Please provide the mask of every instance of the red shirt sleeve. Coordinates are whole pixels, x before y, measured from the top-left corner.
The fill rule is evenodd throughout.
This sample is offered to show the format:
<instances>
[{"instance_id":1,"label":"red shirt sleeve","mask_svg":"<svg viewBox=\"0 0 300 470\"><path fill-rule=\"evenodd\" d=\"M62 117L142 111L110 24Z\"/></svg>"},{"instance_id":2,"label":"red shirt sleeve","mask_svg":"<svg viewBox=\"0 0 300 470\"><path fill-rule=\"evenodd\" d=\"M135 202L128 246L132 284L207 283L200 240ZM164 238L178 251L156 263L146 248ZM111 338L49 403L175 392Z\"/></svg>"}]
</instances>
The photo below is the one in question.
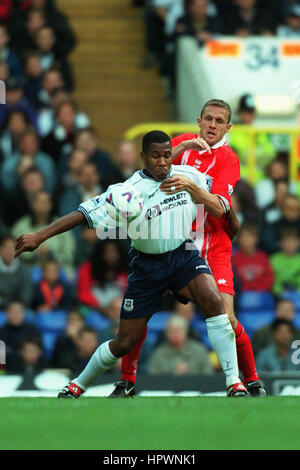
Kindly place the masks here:
<instances>
[{"instance_id":1,"label":"red shirt sleeve","mask_svg":"<svg viewBox=\"0 0 300 470\"><path fill-rule=\"evenodd\" d=\"M184 133L186 134L182 134L171 139L171 143L172 147L173 148L180 144L182 142L186 140L189 140L194 138L197 137L196 135L188 133ZM182 163L182 159L183 153L182 153L179 155L174 159L173 158L172 164L176 165L180 165Z\"/></svg>"},{"instance_id":2,"label":"red shirt sleeve","mask_svg":"<svg viewBox=\"0 0 300 470\"><path fill-rule=\"evenodd\" d=\"M216 175L213 180L212 187L212 193L218 195L223 206L225 211L229 210L232 204L231 201L231 196L236 184L240 178L240 168L239 161L237 155L228 148L219 152L217 156L217 162Z\"/></svg>"},{"instance_id":3,"label":"red shirt sleeve","mask_svg":"<svg viewBox=\"0 0 300 470\"><path fill-rule=\"evenodd\" d=\"M81 265L78 272L77 291L77 297L79 302L89 306L93 308L98 308L100 307L99 303L93 294L91 288L92 290L93 281L91 273L91 263L88 261Z\"/></svg>"}]
</instances>

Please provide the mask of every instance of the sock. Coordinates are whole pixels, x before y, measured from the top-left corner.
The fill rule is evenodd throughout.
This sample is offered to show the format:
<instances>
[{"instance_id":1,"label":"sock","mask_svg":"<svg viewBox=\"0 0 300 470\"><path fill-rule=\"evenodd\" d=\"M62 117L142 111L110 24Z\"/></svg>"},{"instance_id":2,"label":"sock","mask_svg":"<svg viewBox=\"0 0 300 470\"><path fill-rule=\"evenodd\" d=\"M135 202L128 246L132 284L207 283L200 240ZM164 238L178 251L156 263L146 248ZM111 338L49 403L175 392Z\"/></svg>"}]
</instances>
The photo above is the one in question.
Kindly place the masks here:
<instances>
[{"instance_id":1,"label":"sock","mask_svg":"<svg viewBox=\"0 0 300 470\"><path fill-rule=\"evenodd\" d=\"M245 383L251 381L259 381L259 377L257 373L253 351L251 341L242 325L238 322L237 328L235 329L236 343L237 350L238 364L240 370L243 375L244 380L242 381Z\"/></svg>"},{"instance_id":2,"label":"sock","mask_svg":"<svg viewBox=\"0 0 300 470\"><path fill-rule=\"evenodd\" d=\"M100 375L101 375L107 370L111 368L115 365L119 358L115 357L111 352L109 346L110 340L101 344L94 353L86 366L79 376L71 381L84 390Z\"/></svg>"},{"instance_id":3,"label":"sock","mask_svg":"<svg viewBox=\"0 0 300 470\"><path fill-rule=\"evenodd\" d=\"M136 377L139 357L142 346L147 334L147 325L140 340L132 350L132 351L125 356L122 357L121 368L122 373L121 380L126 380L135 383L136 381Z\"/></svg>"},{"instance_id":4,"label":"sock","mask_svg":"<svg viewBox=\"0 0 300 470\"><path fill-rule=\"evenodd\" d=\"M206 319L208 337L213 348L217 354L221 365L225 375L227 388L235 383L241 382L238 369L235 335L227 314L223 314Z\"/></svg>"}]
</instances>

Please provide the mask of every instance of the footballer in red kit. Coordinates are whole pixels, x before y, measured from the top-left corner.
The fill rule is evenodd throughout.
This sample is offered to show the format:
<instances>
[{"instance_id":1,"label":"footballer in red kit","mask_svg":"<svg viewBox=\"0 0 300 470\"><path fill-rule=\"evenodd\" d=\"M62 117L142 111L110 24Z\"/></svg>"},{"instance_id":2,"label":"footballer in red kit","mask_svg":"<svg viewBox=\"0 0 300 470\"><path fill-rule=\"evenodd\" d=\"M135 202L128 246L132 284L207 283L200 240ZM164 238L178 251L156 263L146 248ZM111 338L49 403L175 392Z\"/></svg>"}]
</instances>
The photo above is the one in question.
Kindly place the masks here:
<instances>
[{"instance_id":1,"label":"footballer in red kit","mask_svg":"<svg viewBox=\"0 0 300 470\"><path fill-rule=\"evenodd\" d=\"M208 101L203 107L197 122L200 130L200 134L185 133L172 139L172 150L173 164L193 166L206 176L208 189L214 196L214 206L203 196L203 202L205 213L204 229L203 234L199 233L194 241L200 252L200 256L204 258L211 270L217 284L225 311L228 315L236 337L237 356L239 368L243 375L243 382L251 395L257 397L265 397L266 393L257 374L251 342L245 330L235 316L234 309L234 297L233 276L231 260L232 250L232 240L239 230L238 220L231 206L231 196L240 177L240 167L238 157L226 143L226 133L231 129L231 107L223 100L214 99ZM137 363L141 347L147 332L132 352L122 358L122 372L121 381L116 383L115 388L110 397L126 397L134 395L134 384L136 379ZM160 189L168 194L172 194L187 188L188 182L186 178L176 175L163 181ZM130 389L130 393L125 392Z\"/></svg>"},{"instance_id":2,"label":"footballer in red kit","mask_svg":"<svg viewBox=\"0 0 300 470\"><path fill-rule=\"evenodd\" d=\"M227 144L225 136L221 141L211 147L211 153L207 150L196 151L191 149L186 150L174 159L172 163L177 164L191 165L207 176L208 187L212 193L218 196L221 204L224 208L224 215L218 219L206 213L204 227L204 236L196 238L196 244L200 252L202 257L206 260L212 271L220 292L234 294L232 269L231 264L232 244L226 230L228 223L225 213L231 206L231 195L236 184L240 177L240 169L238 157ZM192 134L183 134L172 139L172 147L177 147L180 143L198 138L198 135Z\"/></svg>"}]
</instances>

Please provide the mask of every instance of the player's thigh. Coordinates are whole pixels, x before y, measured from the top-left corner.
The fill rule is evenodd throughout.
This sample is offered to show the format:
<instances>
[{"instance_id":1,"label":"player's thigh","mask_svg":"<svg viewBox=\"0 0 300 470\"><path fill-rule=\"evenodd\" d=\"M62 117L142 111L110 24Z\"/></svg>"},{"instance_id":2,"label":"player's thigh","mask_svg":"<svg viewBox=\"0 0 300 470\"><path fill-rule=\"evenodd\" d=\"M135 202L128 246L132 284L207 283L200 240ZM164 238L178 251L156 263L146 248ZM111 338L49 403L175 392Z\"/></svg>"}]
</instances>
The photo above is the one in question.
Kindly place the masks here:
<instances>
[{"instance_id":1,"label":"player's thigh","mask_svg":"<svg viewBox=\"0 0 300 470\"><path fill-rule=\"evenodd\" d=\"M217 286L212 275L202 273L190 280L185 287L178 292L179 295L184 297L190 300L200 307L201 309L207 317L223 314L224 311L220 295L218 291Z\"/></svg>"},{"instance_id":2,"label":"player's thigh","mask_svg":"<svg viewBox=\"0 0 300 470\"><path fill-rule=\"evenodd\" d=\"M237 320L234 311L234 296L231 294L220 292L220 294L225 313L227 313L229 317L229 319L234 330L236 329L237 325Z\"/></svg>"},{"instance_id":3,"label":"player's thigh","mask_svg":"<svg viewBox=\"0 0 300 470\"><path fill-rule=\"evenodd\" d=\"M130 352L139 341L151 316L144 316L144 317L129 319L123 319L121 318L118 332L115 339L110 343L111 351L116 357L120 357Z\"/></svg>"}]
</instances>

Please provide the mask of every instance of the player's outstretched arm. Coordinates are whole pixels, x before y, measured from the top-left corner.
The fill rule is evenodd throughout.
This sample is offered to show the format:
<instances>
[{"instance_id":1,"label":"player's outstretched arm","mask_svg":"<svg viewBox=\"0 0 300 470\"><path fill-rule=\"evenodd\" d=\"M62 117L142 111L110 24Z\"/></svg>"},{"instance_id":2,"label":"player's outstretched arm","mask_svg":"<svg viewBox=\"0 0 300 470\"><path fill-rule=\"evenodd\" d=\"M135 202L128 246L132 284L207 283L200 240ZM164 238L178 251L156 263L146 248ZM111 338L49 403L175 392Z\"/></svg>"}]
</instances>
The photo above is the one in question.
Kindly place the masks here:
<instances>
[{"instance_id":1,"label":"player's outstretched arm","mask_svg":"<svg viewBox=\"0 0 300 470\"><path fill-rule=\"evenodd\" d=\"M31 233L22 235L18 238L16 242L15 253L15 258L19 256L22 253L26 251L32 252L42 243L48 239L56 235L70 230L79 225L85 221L84 215L80 212L74 211L58 219L49 225L35 233Z\"/></svg>"},{"instance_id":2,"label":"player's outstretched arm","mask_svg":"<svg viewBox=\"0 0 300 470\"><path fill-rule=\"evenodd\" d=\"M207 150L211 155L211 149L209 145L203 138L199 137L193 139L184 141L177 145L172 148L172 158L173 160L181 154L187 150L192 150L196 151Z\"/></svg>"},{"instance_id":3,"label":"player's outstretched arm","mask_svg":"<svg viewBox=\"0 0 300 470\"><path fill-rule=\"evenodd\" d=\"M202 204L205 206L205 210L216 218L220 218L224 214L224 210L219 198L217 195L209 193L205 190L201 188L189 178L184 176L175 175L165 180L160 186L160 189L168 194L175 194L176 192L185 191L189 192L191 197L196 204Z\"/></svg>"}]
</instances>

